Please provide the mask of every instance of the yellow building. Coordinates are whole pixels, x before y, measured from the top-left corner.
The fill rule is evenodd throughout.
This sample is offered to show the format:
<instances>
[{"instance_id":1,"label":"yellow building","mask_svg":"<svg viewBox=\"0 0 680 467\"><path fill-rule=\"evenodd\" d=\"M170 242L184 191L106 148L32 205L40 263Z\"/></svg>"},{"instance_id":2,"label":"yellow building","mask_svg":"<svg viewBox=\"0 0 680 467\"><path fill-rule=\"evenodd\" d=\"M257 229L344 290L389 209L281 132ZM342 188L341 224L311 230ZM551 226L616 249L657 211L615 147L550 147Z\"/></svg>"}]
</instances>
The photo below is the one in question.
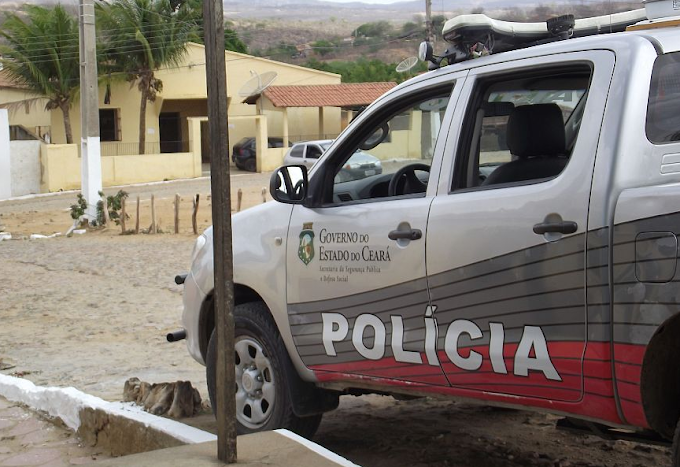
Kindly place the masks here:
<instances>
[{"instance_id":1,"label":"yellow building","mask_svg":"<svg viewBox=\"0 0 680 467\"><path fill-rule=\"evenodd\" d=\"M99 91L99 108L103 185L108 186L170 179L198 177L202 174L201 162L208 162L210 157L207 130L207 103L205 49L201 44L190 43L183 61L178 66L157 70L156 75L164 84L155 101L147 103L145 156L139 156L139 119L141 96L136 84L114 79L109 87L101 85ZM339 84L342 79L339 75L228 51L225 55L226 62L229 129L231 146L244 137L256 137L258 142L257 170L271 170L281 164L286 148L267 148L267 137L284 137L290 135L291 139L333 137L341 131L341 109L331 107L323 109L311 108L287 109L286 118L281 118L281 110L264 105L259 99L258 78L276 77L270 84L283 85L312 84L316 85ZM70 113L74 144L67 145L62 112L58 109L46 111L44 97L32 95L2 76L0 71L0 107L8 107L11 127L16 135L33 135L45 141L40 150L41 191L45 192L80 188L80 107L78 101L71 106ZM315 133L321 126L324 135ZM247 92L258 95L247 98ZM319 126L320 115L325 121Z\"/></svg>"},{"instance_id":2,"label":"yellow building","mask_svg":"<svg viewBox=\"0 0 680 467\"><path fill-rule=\"evenodd\" d=\"M146 115L146 154L187 151L190 137L188 117L207 117L207 97L205 73L205 50L203 45L189 43L185 58L179 67L158 70L155 75L163 82L163 89L155 101L148 103ZM267 116L269 136L283 136L280 121L258 106L243 103L244 97L239 94L249 80L258 75L276 73L275 85L310 84L340 84L339 75L228 51L226 55L228 110L230 121L230 145L242 138L256 136L256 116L259 112ZM109 102L105 104L106 86L100 86L100 135L102 143L102 156L130 154L138 154L139 128L139 118L141 94L136 85L123 81L114 81L110 88ZM316 109L296 109L295 114L290 116L291 134L309 134L301 128L317 128L318 113ZM52 143L66 143L62 112L56 110L51 112L50 121ZM326 114L326 132L338 134L340 130L340 109L327 109ZM74 141L80 141L80 108L76 103L71 110L71 119ZM205 153L203 159L208 160Z\"/></svg>"},{"instance_id":3,"label":"yellow building","mask_svg":"<svg viewBox=\"0 0 680 467\"><path fill-rule=\"evenodd\" d=\"M47 99L35 95L28 92L21 86L14 83L0 70L0 107L7 106L9 111L12 139L19 139L19 136L26 136L25 132L38 138L42 138L49 132L49 128L51 124L51 117L50 112L45 110Z\"/></svg>"}]
</instances>

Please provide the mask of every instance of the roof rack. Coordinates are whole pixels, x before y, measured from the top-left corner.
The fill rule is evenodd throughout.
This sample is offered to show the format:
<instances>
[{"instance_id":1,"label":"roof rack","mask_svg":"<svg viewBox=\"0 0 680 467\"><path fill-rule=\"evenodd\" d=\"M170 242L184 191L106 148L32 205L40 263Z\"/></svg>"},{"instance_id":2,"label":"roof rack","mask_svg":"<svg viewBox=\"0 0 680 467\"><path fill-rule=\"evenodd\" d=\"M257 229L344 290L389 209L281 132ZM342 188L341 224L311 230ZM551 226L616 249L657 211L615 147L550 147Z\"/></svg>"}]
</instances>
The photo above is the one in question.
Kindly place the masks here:
<instances>
[{"instance_id":1,"label":"roof rack","mask_svg":"<svg viewBox=\"0 0 680 467\"><path fill-rule=\"evenodd\" d=\"M449 65L486 55L524 48L545 43L579 37L625 31L627 27L647 19L645 8L631 11L614 14L575 20L573 15L565 15L550 19L545 22L524 23L495 20L483 14L460 15L446 22L443 29L443 37L450 44L443 55L435 56L431 44L424 42L420 49L420 59L430 61L430 69L439 68L445 59Z\"/></svg>"}]
</instances>

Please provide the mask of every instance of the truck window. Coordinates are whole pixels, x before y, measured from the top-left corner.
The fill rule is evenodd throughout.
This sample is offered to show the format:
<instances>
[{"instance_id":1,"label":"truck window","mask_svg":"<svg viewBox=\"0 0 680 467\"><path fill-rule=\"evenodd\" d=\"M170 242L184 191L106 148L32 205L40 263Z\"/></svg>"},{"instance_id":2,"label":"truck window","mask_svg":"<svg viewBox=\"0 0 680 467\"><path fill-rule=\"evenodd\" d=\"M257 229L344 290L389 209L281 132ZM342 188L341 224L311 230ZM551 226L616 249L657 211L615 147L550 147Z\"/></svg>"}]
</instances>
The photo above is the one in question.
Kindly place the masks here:
<instances>
[{"instance_id":1,"label":"truck window","mask_svg":"<svg viewBox=\"0 0 680 467\"><path fill-rule=\"evenodd\" d=\"M505 80L482 81L477 87L477 92L467 113L466 124L468 139L464 139L461 146L464 157L456 180L457 188L472 188L531 183L552 178L560 174L568 162L571 150L575 144L586 99L591 72L590 68L581 66L574 70L547 71L543 74L532 73L524 77L515 75Z\"/></svg>"},{"instance_id":2,"label":"truck window","mask_svg":"<svg viewBox=\"0 0 680 467\"><path fill-rule=\"evenodd\" d=\"M675 52L660 56L656 60L653 68L647 113L646 126L647 138L652 142L658 144L680 141L680 53Z\"/></svg>"},{"instance_id":3,"label":"truck window","mask_svg":"<svg viewBox=\"0 0 680 467\"><path fill-rule=\"evenodd\" d=\"M382 117L378 116L364 127L357 129L363 136L352 145L338 150L338 159L333 180L333 204L405 195L412 197L424 196L429 178L429 171L434 153L435 145L448 104L452 86L447 85L427 92L420 92L394 103L385 112Z\"/></svg>"}]
</instances>

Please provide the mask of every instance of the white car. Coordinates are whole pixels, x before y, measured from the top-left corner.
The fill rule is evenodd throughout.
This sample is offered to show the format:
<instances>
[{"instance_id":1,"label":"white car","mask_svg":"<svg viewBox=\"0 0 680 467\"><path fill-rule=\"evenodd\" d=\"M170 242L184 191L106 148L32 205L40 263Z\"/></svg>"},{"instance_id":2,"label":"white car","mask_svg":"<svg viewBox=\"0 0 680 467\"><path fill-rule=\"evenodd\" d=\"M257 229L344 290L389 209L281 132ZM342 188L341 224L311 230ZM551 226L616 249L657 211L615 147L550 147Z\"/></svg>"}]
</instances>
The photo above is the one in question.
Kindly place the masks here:
<instances>
[{"instance_id":1,"label":"white car","mask_svg":"<svg viewBox=\"0 0 680 467\"><path fill-rule=\"evenodd\" d=\"M336 181L343 182L354 180L358 180L370 176L382 174L382 164L380 160L367 152L357 150L344 165L337 175ZM296 143L287 151L283 161L284 165L294 165L303 164L310 170L331 145L334 140L316 140Z\"/></svg>"},{"instance_id":2,"label":"white car","mask_svg":"<svg viewBox=\"0 0 680 467\"><path fill-rule=\"evenodd\" d=\"M284 165L291 165L304 164L309 170L316 163L325 151L329 148L333 141L334 140L315 140L309 141L295 143L285 154L283 162Z\"/></svg>"}]
</instances>

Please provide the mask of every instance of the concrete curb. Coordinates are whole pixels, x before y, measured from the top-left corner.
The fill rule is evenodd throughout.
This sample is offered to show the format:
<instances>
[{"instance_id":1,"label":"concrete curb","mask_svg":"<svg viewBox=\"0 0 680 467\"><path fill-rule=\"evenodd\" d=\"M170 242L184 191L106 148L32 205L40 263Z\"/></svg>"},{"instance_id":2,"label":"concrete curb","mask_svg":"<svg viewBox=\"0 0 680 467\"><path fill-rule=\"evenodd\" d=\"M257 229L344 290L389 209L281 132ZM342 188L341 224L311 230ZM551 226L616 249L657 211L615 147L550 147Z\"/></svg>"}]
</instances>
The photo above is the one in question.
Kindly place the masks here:
<instances>
[{"instance_id":1,"label":"concrete curb","mask_svg":"<svg viewBox=\"0 0 680 467\"><path fill-rule=\"evenodd\" d=\"M70 428L78 433L84 441L93 446L97 446L109 451L114 457L187 444L202 443L217 440L216 435L183 424L147 413L132 403L109 402L82 392L74 388L38 387L28 380L0 374L0 395L11 401L23 403L33 409L43 411L53 417L58 417Z\"/></svg>"},{"instance_id":2,"label":"concrete curb","mask_svg":"<svg viewBox=\"0 0 680 467\"><path fill-rule=\"evenodd\" d=\"M42 411L53 417L58 417L70 428L78 433L82 440L88 444L100 448L116 458L98 462L101 466L121 466L134 465L155 467L184 466L190 463L196 467L210 467L223 464L216 459L217 436L175 421L149 414L132 403L109 402L82 392L74 388L39 387L27 380L6 375L0 373L0 396L12 401L21 403L34 410ZM312 465L320 467L355 467L359 466L319 445L287 430L272 431L239 436L239 464L258 466L298 467L302 465ZM119 456L135 455L132 459Z\"/></svg>"}]
</instances>

